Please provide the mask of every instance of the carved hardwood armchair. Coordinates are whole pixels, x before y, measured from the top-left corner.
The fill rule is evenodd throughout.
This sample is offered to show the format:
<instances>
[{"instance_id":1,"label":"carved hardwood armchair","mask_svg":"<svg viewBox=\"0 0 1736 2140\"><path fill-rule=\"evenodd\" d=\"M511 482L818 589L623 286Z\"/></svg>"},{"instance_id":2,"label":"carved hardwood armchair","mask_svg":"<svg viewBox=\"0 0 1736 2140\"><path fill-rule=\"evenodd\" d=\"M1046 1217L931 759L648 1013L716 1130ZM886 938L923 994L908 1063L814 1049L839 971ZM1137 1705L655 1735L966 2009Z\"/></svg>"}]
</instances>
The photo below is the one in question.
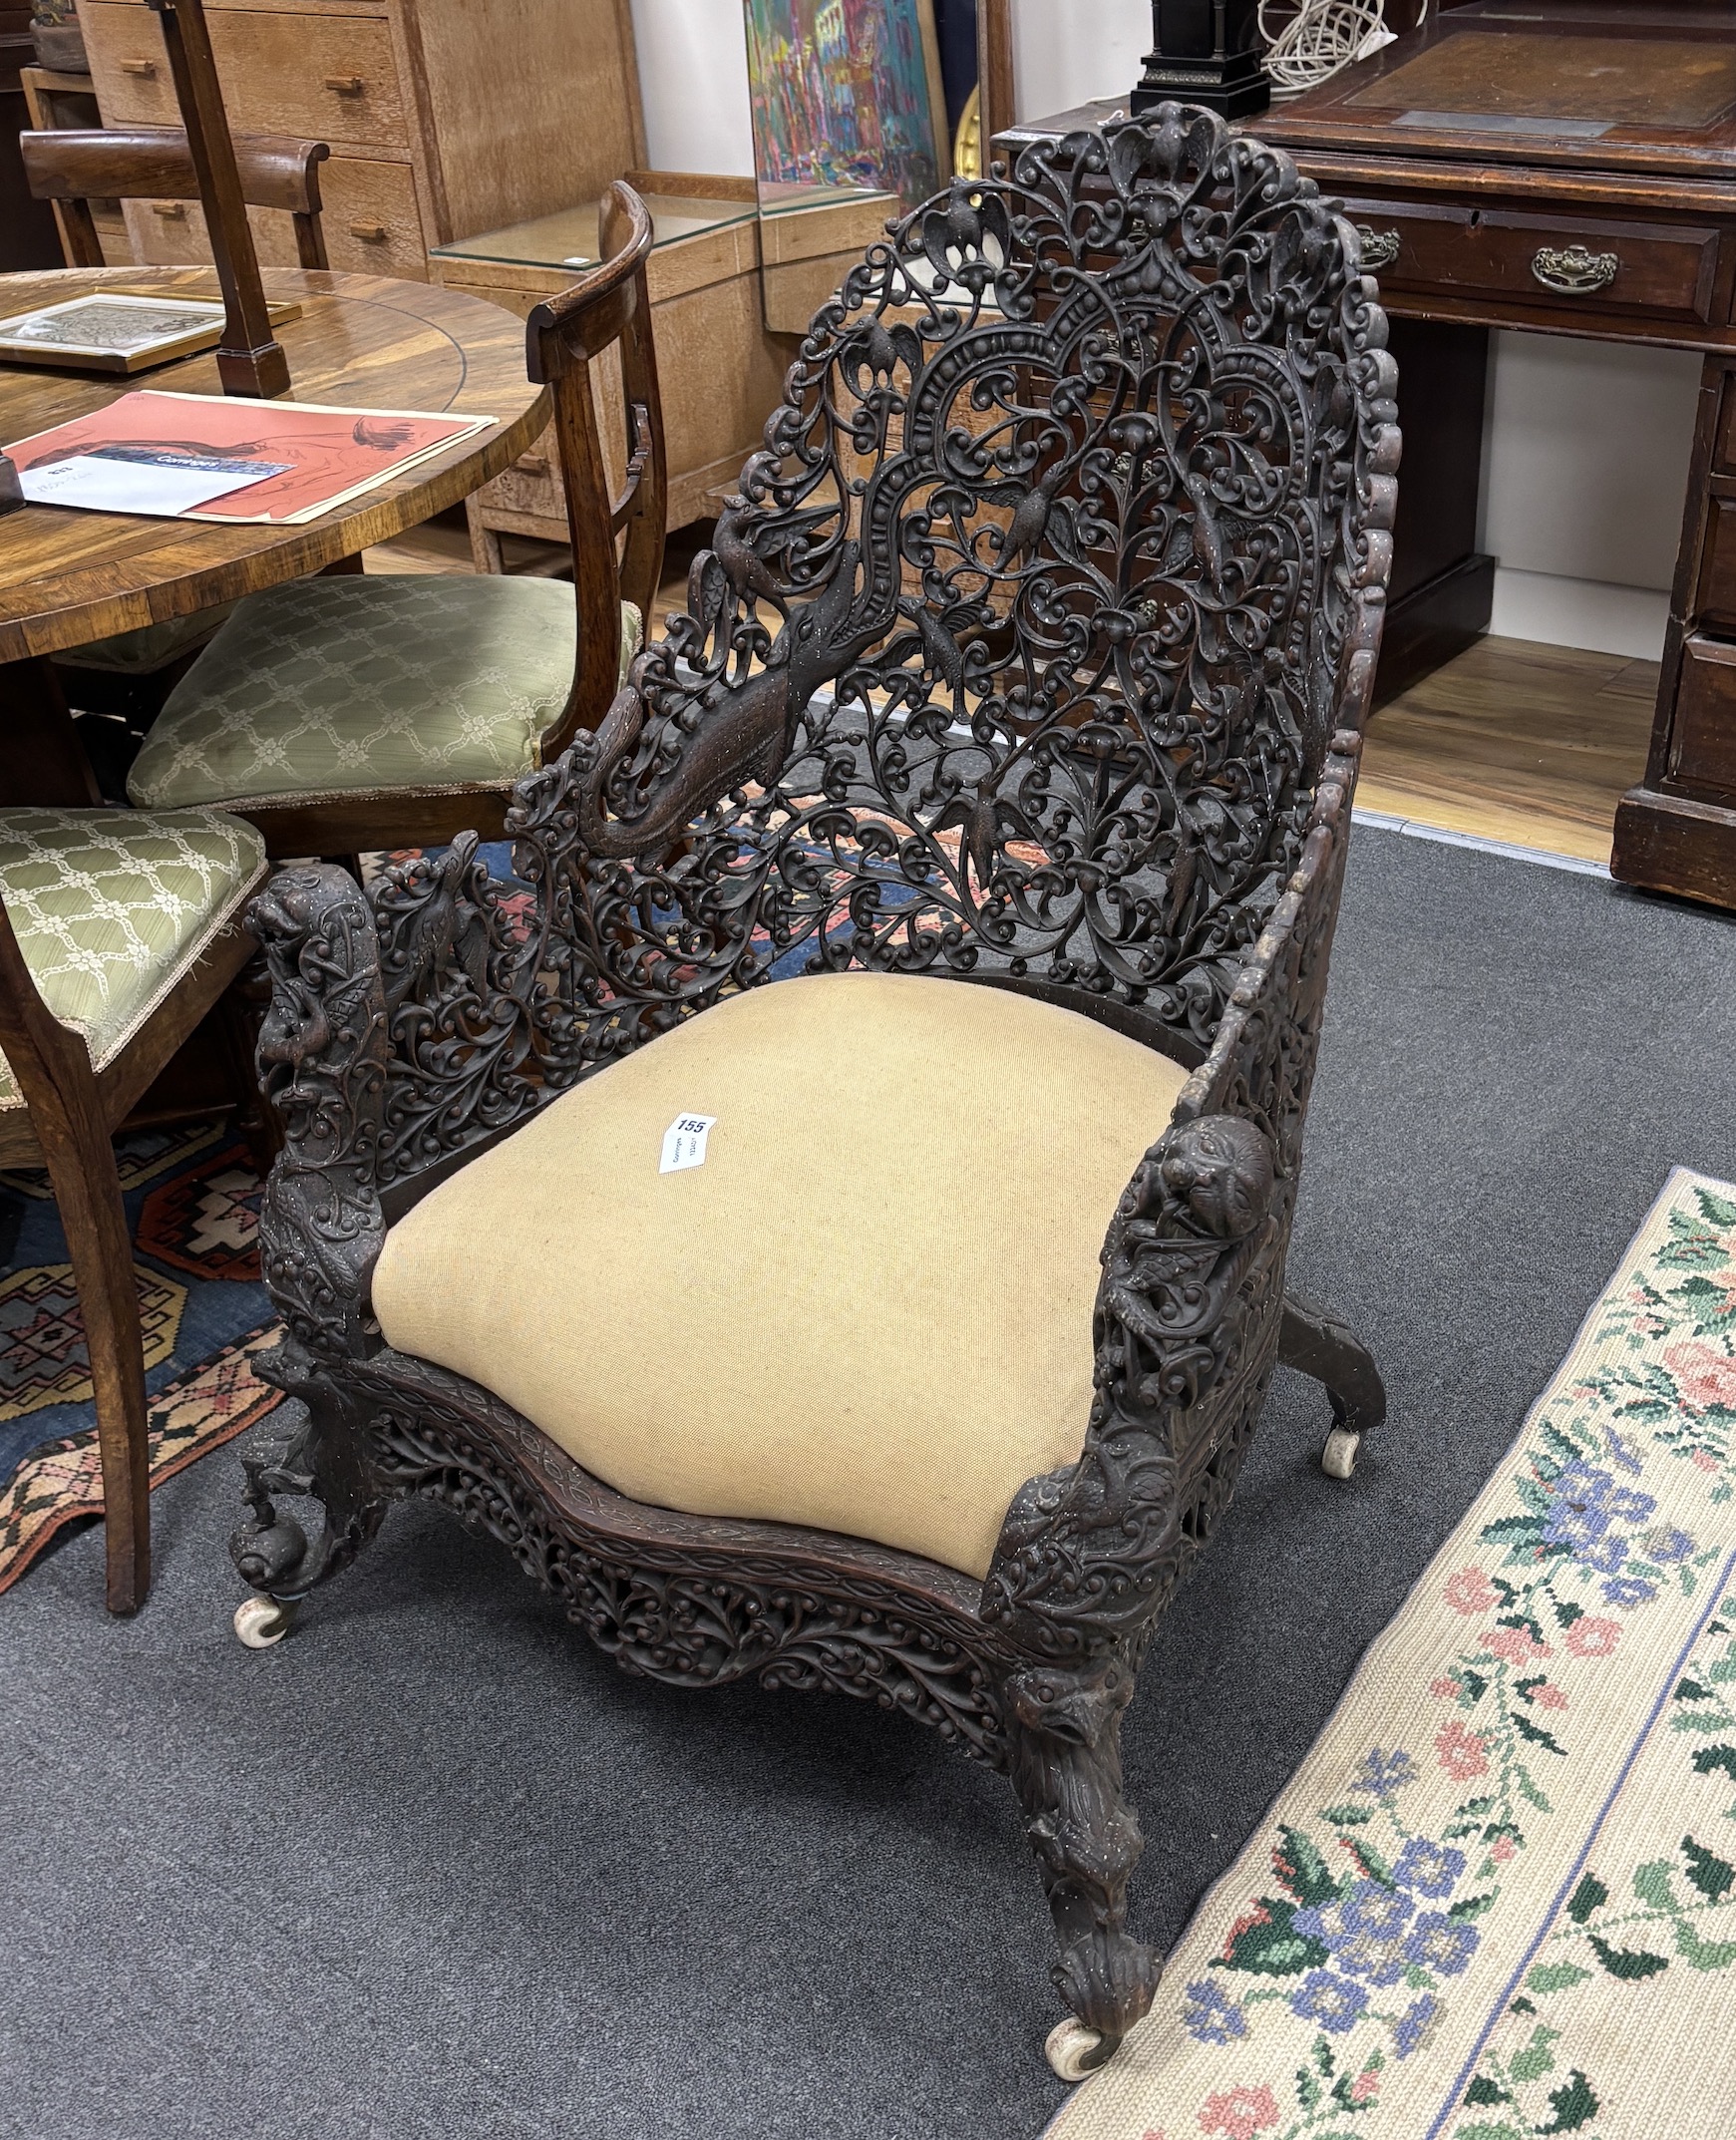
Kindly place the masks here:
<instances>
[{"instance_id":1,"label":"carved hardwood armchair","mask_svg":"<svg viewBox=\"0 0 1736 2140\"><path fill-rule=\"evenodd\" d=\"M249 1461L238 1632L264 1647L407 1495L435 1498L499 1539L622 1667L673 1681L833 1688L903 1711L1011 1777L1059 1933L1057 2071L1098 2064L1151 2002L1161 1960L1126 1930L1126 1884L1142 1843L1120 1779L1119 1722L1159 1614L1223 1511L1279 1358L1324 1382L1335 1415L1324 1464L1340 1478L1385 1408L1378 1374L1348 1330L1284 1294L1284 1270L1364 715L1382 621L1399 445L1385 327L1350 228L1280 155L1171 106L1151 118L1023 150L1009 176L963 180L889 229L819 316L687 598L595 731L518 786L507 827L534 895L527 920L461 842L362 890L331 867L284 872L253 909L275 986L259 1057L286 1131L261 1221L265 1272L288 1333L262 1370L292 1398L284 1453ZM287 1504L324 1504L311 1541Z\"/></svg>"}]
</instances>

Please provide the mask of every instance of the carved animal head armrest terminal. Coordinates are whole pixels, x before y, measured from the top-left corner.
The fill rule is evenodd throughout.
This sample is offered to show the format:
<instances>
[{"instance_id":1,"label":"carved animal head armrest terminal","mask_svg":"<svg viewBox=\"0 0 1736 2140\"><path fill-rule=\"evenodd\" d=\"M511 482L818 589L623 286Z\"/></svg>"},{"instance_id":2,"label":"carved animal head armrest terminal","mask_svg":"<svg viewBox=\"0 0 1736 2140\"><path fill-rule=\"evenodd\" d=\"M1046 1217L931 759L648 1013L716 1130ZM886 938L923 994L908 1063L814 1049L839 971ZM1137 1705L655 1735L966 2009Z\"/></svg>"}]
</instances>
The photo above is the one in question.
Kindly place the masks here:
<instances>
[{"instance_id":1,"label":"carved animal head armrest terminal","mask_svg":"<svg viewBox=\"0 0 1736 2140\"><path fill-rule=\"evenodd\" d=\"M1182 1531L1185 1450L1200 1442L1188 1424L1215 1401L1226 1370L1247 1354L1249 1316L1269 1307L1275 1342L1277 1299L1259 1299L1258 1273L1276 1256L1275 1168L1271 1142L1255 1124L1220 1114L1176 1124L1146 1153L1109 1227L1094 1326L1096 1398L1079 1462L1023 1486L1010 1506L983 1594L982 1612L1040 1655L1088 1657L1141 1633L1175 1588L1197 1543Z\"/></svg>"},{"instance_id":2,"label":"carved animal head armrest terminal","mask_svg":"<svg viewBox=\"0 0 1736 2140\"><path fill-rule=\"evenodd\" d=\"M368 898L345 870L321 865L279 872L251 906L246 923L261 945L272 987L256 1048L262 1086L282 1118L288 1164L309 1167L349 1166L368 1176L383 1101L387 1044L385 1005L375 920Z\"/></svg>"}]
</instances>

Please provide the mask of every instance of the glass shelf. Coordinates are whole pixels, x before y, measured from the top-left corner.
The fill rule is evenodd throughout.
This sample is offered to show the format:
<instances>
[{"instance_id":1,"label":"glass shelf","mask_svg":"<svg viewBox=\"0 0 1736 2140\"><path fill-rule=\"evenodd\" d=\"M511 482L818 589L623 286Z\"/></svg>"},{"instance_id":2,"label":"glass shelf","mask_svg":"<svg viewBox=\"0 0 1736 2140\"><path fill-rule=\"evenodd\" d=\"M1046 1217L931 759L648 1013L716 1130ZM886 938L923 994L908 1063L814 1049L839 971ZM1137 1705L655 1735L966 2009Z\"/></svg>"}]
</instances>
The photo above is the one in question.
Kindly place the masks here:
<instances>
[{"instance_id":1,"label":"glass shelf","mask_svg":"<svg viewBox=\"0 0 1736 2140\"><path fill-rule=\"evenodd\" d=\"M594 266L598 257L598 203L594 201L429 249L437 259L474 260L546 268ZM646 192L642 196L654 222L654 248L712 230L755 219L754 201Z\"/></svg>"}]
</instances>

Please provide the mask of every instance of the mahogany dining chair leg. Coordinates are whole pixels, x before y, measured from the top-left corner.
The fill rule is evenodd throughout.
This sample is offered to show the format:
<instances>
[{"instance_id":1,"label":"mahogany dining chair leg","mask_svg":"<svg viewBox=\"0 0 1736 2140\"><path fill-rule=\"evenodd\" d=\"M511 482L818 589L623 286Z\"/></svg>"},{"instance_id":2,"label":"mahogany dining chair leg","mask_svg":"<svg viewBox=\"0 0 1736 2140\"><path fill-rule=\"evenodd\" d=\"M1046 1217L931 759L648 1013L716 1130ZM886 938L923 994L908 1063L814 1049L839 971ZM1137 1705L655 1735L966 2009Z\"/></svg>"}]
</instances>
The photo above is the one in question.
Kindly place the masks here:
<instances>
[{"instance_id":1,"label":"mahogany dining chair leg","mask_svg":"<svg viewBox=\"0 0 1736 2140\"><path fill-rule=\"evenodd\" d=\"M77 808L101 806L104 800L51 663L47 658L33 657L0 665L0 808L48 805Z\"/></svg>"},{"instance_id":2,"label":"mahogany dining chair leg","mask_svg":"<svg viewBox=\"0 0 1736 2140\"><path fill-rule=\"evenodd\" d=\"M131 1614L144 1604L151 1585L151 1526L149 1492L148 1427L142 1332L130 1238L110 1134L98 1113L75 1106L68 1111L64 1135L48 1120L38 1126L64 1228L85 1330L94 1390L104 1492L108 1608L116 1614Z\"/></svg>"}]
</instances>

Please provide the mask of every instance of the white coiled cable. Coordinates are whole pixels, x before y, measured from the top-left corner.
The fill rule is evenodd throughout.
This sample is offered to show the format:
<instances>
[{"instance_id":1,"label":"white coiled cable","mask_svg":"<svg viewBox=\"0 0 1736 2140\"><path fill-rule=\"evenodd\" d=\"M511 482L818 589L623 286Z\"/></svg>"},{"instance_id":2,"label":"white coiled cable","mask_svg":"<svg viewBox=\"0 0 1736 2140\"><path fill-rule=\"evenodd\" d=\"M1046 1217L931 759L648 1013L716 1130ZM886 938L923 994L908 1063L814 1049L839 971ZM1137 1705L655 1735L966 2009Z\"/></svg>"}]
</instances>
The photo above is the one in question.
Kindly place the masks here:
<instances>
[{"instance_id":1,"label":"white coiled cable","mask_svg":"<svg viewBox=\"0 0 1736 2140\"><path fill-rule=\"evenodd\" d=\"M1258 27L1268 47L1261 64L1277 96L1292 96L1314 87L1356 60L1394 40L1385 23L1385 0L1259 0ZM1417 24L1426 19L1429 0L1425 0Z\"/></svg>"}]
</instances>

